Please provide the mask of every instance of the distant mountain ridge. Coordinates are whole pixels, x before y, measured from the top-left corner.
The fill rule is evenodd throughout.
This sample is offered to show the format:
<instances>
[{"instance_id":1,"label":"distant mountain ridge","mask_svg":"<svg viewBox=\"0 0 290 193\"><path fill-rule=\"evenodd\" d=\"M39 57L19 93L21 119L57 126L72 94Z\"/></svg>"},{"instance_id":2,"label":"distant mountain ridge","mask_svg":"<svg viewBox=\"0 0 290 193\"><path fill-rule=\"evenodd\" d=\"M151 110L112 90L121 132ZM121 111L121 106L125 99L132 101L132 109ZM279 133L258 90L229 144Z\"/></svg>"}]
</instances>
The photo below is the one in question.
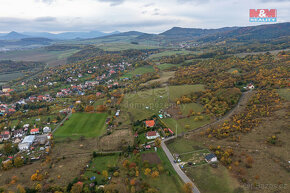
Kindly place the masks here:
<instances>
[{"instance_id":1,"label":"distant mountain ridge","mask_svg":"<svg viewBox=\"0 0 290 193\"><path fill-rule=\"evenodd\" d=\"M98 31L82 32L66 32L55 34L47 32L26 32L20 33L13 31L12 32L5 34L0 34L0 40L17 40L25 38L46 38L56 40L61 40L80 39L86 39L100 37L116 34L121 33L117 31L110 33L106 33Z\"/></svg>"},{"instance_id":2,"label":"distant mountain ridge","mask_svg":"<svg viewBox=\"0 0 290 193\"><path fill-rule=\"evenodd\" d=\"M13 31L9 32L11 33L4 34L0 34L0 39L3 40L15 40L19 39L28 38L29 36Z\"/></svg>"}]
</instances>

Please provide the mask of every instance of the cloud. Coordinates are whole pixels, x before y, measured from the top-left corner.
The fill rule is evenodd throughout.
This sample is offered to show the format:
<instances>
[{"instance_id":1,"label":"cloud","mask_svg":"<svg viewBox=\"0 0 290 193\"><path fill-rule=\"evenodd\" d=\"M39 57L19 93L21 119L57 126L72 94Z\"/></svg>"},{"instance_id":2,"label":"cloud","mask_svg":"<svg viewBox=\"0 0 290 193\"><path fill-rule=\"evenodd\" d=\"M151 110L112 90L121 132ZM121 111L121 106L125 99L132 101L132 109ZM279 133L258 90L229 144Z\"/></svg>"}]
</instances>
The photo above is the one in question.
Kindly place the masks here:
<instances>
[{"instance_id":1,"label":"cloud","mask_svg":"<svg viewBox=\"0 0 290 193\"><path fill-rule=\"evenodd\" d=\"M56 18L54 17L39 17L34 20L34 21L41 22L51 22L56 21Z\"/></svg>"},{"instance_id":2,"label":"cloud","mask_svg":"<svg viewBox=\"0 0 290 193\"><path fill-rule=\"evenodd\" d=\"M97 1L103 2L110 3L111 6L116 6L121 4L126 0L99 0Z\"/></svg>"},{"instance_id":3,"label":"cloud","mask_svg":"<svg viewBox=\"0 0 290 193\"><path fill-rule=\"evenodd\" d=\"M51 4L56 0L35 0L39 2L39 1L47 4Z\"/></svg>"},{"instance_id":4,"label":"cloud","mask_svg":"<svg viewBox=\"0 0 290 193\"><path fill-rule=\"evenodd\" d=\"M164 31L175 26L198 28L215 28L229 26L242 26L257 25L260 23L249 23L249 9L265 8L275 8L278 12L278 21L288 22L290 18L289 13L290 2L281 0L260 0L256 1L250 0L225 0L221 1L207 0L109 0L14 0L1 0L0 13L0 32L17 31L21 32L26 31L50 31L54 32L61 31L89 31L93 30L108 31L126 31L137 30L150 33L155 33Z\"/></svg>"}]
</instances>

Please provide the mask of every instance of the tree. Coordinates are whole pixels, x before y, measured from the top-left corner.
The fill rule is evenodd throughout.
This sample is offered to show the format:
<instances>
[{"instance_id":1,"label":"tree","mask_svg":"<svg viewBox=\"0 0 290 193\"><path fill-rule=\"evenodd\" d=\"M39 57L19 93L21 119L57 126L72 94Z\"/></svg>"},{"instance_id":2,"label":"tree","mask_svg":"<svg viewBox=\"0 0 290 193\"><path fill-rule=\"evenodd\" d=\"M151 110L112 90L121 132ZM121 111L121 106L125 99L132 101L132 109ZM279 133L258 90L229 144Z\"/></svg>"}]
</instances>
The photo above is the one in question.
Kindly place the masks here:
<instances>
[{"instance_id":1,"label":"tree","mask_svg":"<svg viewBox=\"0 0 290 193\"><path fill-rule=\"evenodd\" d=\"M39 174L35 173L31 176L31 181L36 181L37 179L37 175Z\"/></svg>"},{"instance_id":2,"label":"tree","mask_svg":"<svg viewBox=\"0 0 290 193\"><path fill-rule=\"evenodd\" d=\"M19 184L17 186L17 193L26 193L25 189L24 188L24 187Z\"/></svg>"},{"instance_id":3,"label":"tree","mask_svg":"<svg viewBox=\"0 0 290 193\"><path fill-rule=\"evenodd\" d=\"M160 138L156 138L154 142L156 147L160 147L161 145L161 139Z\"/></svg>"},{"instance_id":4,"label":"tree","mask_svg":"<svg viewBox=\"0 0 290 193\"><path fill-rule=\"evenodd\" d=\"M193 190L193 186L192 183L186 183L183 185L183 189L185 193L193 193L192 188Z\"/></svg>"},{"instance_id":5,"label":"tree","mask_svg":"<svg viewBox=\"0 0 290 193\"><path fill-rule=\"evenodd\" d=\"M131 163L127 160L124 160L123 162L123 166L124 168L128 168L130 164Z\"/></svg>"},{"instance_id":6,"label":"tree","mask_svg":"<svg viewBox=\"0 0 290 193\"><path fill-rule=\"evenodd\" d=\"M159 177L159 172L157 171L153 171L151 175L153 179L154 178Z\"/></svg>"},{"instance_id":7,"label":"tree","mask_svg":"<svg viewBox=\"0 0 290 193\"><path fill-rule=\"evenodd\" d=\"M10 160L7 161L2 164L2 166L3 170L7 170L12 168L13 166L12 161Z\"/></svg>"},{"instance_id":8,"label":"tree","mask_svg":"<svg viewBox=\"0 0 290 193\"><path fill-rule=\"evenodd\" d=\"M103 170L102 173L103 177L106 179L108 179L108 171L107 170Z\"/></svg>"},{"instance_id":9,"label":"tree","mask_svg":"<svg viewBox=\"0 0 290 193\"><path fill-rule=\"evenodd\" d=\"M130 180L130 184L131 186L135 186L136 182L136 180L134 178Z\"/></svg>"},{"instance_id":10,"label":"tree","mask_svg":"<svg viewBox=\"0 0 290 193\"><path fill-rule=\"evenodd\" d=\"M83 183L82 182L78 182L76 183L72 186L71 193L81 193L83 188Z\"/></svg>"},{"instance_id":11,"label":"tree","mask_svg":"<svg viewBox=\"0 0 290 193\"><path fill-rule=\"evenodd\" d=\"M3 146L4 154L8 155L12 154L13 150L12 143L4 143L4 148Z\"/></svg>"},{"instance_id":12,"label":"tree","mask_svg":"<svg viewBox=\"0 0 290 193\"><path fill-rule=\"evenodd\" d=\"M22 158L19 156L15 158L14 161L14 166L17 167L21 167L22 166L24 162Z\"/></svg>"},{"instance_id":13,"label":"tree","mask_svg":"<svg viewBox=\"0 0 290 193\"><path fill-rule=\"evenodd\" d=\"M151 169L150 168L146 168L144 172L145 175L148 176L151 174Z\"/></svg>"}]
</instances>

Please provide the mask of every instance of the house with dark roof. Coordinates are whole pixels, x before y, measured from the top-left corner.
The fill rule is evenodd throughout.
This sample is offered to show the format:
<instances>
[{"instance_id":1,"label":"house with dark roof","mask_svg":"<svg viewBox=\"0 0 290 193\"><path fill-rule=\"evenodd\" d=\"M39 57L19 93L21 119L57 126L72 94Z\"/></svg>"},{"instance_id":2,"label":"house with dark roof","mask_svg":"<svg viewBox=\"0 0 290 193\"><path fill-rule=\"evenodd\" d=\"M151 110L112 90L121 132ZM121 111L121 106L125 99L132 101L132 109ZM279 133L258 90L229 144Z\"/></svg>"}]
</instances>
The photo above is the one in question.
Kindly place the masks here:
<instances>
[{"instance_id":1,"label":"house with dark roof","mask_svg":"<svg viewBox=\"0 0 290 193\"><path fill-rule=\"evenodd\" d=\"M205 156L205 161L208 163L217 162L217 158L215 154L213 153L211 153Z\"/></svg>"}]
</instances>

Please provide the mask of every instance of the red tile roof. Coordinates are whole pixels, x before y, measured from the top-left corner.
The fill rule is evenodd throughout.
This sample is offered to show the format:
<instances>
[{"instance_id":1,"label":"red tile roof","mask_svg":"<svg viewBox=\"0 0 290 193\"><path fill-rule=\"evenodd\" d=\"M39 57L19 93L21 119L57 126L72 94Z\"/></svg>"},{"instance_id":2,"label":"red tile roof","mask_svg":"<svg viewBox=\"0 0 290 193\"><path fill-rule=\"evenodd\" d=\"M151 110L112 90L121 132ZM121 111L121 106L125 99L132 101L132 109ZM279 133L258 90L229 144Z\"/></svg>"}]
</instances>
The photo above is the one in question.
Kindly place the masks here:
<instances>
[{"instance_id":1,"label":"red tile roof","mask_svg":"<svg viewBox=\"0 0 290 193\"><path fill-rule=\"evenodd\" d=\"M147 131L147 136L156 136L157 135L156 131L149 131L148 133Z\"/></svg>"},{"instance_id":2,"label":"red tile roof","mask_svg":"<svg viewBox=\"0 0 290 193\"><path fill-rule=\"evenodd\" d=\"M35 132L39 132L39 129L37 128L35 129L31 129L30 133Z\"/></svg>"},{"instance_id":3,"label":"red tile roof","mask_svg":"<svg viewBox=\"0 0 290 193\"><path fill-rule=\"evenodd\" d=\"M150 121L145 121L146 126L149 127L153 127L155 125L155 121L153 120L148 120Z\"/></svg>"}]
</instances>

